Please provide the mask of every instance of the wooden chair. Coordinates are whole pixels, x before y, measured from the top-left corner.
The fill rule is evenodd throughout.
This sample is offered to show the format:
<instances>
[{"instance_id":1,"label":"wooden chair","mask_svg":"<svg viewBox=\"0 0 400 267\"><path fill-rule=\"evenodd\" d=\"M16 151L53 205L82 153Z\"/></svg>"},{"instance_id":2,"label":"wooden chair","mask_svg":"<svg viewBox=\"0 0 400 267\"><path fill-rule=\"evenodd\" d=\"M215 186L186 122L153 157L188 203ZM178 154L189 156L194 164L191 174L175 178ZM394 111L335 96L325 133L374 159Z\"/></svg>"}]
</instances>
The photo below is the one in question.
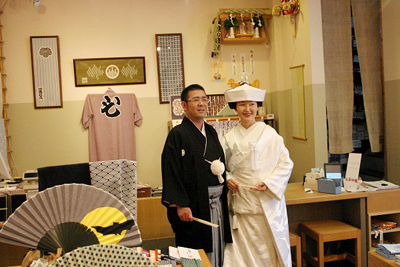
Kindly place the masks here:
<instances>
[{"instance_id":1,"label":"wooden chair","mask_svg":"<svg viewBox=\"0 0 400 267\"><path fill-rule=\"evenodd\" d=\"M302 257L301 259L301 237L296 234L292 232L289 232L290 243L290 247L294 247L296 251L295 261L293 261L293 266L299 267L303 266L301 264Z\"/></svg>"},{"instance_id":2,"label":"wooden chair","mask_svg":"<svg viewBox=\"0 0 400 267\"><path fill-rule=\"evenodd\" d=\"M336 220L328 220L324 221L320 221L308 222L299 224L299 228L301 235L303 264L310 263L311 265L320 267L324 266L325 262L329 262L343 260L348 260L357 266L361 267L361 230L346 223ZM355 246L354 251L355 256L345 251L341 253L332 255L324 255L324 247L326 242L339 242L345 240L350 240L354 239ZM317 256L312 256L310 252L307 249L307 238L310 238L316 241L317 245Z\"/></svg>"}]
</instances>

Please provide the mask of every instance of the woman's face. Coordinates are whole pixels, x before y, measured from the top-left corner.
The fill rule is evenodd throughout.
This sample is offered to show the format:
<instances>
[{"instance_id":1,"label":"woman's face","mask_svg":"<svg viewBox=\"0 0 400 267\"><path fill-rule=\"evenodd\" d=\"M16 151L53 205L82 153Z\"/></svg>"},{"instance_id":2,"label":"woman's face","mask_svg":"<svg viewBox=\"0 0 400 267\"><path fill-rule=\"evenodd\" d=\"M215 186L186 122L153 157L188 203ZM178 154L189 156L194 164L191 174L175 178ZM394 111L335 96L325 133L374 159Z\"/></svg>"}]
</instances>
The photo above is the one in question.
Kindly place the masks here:
<instances>
[{"instance_id":1,"label":"woman's face","mask_svg":"<svg viewBox=\"0 0 400 267\"><path fill-rule=\"evenodd\" d=\"M256 101L239 101L241 102L237 102L235 111L236 111L242 122L243 123L248 123L255 122L255 118L257 114L257 110L258 106Z\"/></svg>"}]
</instances>

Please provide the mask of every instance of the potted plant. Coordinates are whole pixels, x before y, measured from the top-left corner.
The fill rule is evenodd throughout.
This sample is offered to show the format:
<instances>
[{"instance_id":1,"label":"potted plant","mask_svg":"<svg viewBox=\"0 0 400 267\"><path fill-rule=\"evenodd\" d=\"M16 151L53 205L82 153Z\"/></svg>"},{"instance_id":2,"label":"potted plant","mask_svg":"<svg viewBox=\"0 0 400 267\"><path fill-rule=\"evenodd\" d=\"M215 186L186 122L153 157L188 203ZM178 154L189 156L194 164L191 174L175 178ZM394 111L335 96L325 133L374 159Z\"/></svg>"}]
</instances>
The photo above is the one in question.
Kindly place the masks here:
<instances>
[{"instance_id":1,"label":"potted plant","mask_svg":"<svg viewBox=\"0 0 400 267\"><path fill-rule=\"evenodd\" d=\"M253 38L260 38L259 32L259 28L262 28L264 25L264 21L262 15L256 15L252 17L251 22L255 30L255 34L254 34Z\"/></svg>"},{"instance_id":2,"label":"potted plant","mask_svg":"<svg viewBox=\"0 0 400 267\"><path fill-rule=\"evenodd\" d=\"M238 20L230 14L228 20L227 18L224 22L224 27L230 34L228 38L235 38L234 28L236 28L240 26L240 24Z\"/></svg>"}]
</instances>

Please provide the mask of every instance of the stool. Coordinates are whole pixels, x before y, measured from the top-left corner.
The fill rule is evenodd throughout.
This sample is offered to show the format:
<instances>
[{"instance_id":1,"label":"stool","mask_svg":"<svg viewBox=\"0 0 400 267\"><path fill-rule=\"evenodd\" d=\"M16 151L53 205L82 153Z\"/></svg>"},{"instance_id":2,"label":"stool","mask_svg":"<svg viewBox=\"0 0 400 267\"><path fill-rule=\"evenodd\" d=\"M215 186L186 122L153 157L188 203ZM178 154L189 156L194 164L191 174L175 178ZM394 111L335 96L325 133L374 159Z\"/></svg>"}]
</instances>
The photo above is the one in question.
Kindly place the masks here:
<instances>
[{"instance_id":1,"label":"stool","mask_svg":"<svg viewBox=\"0 0 400 267\"><path fill-rule=\"evenodd\" d=\"M356 265L361 267L361 230L346 223L336 220L328 220L324 221L318 221L303 223L299 224L299 230L301 234L301 239L302 255L304 260L314 266L323 267L325 262L343 260L347 259ZM354 238L355 242L355 255L352 255L346 252L335 255L324 255L324 243L345 240L349 240ZM316 258L311 256L310 252L307 252L306 239L308 236L317 242L317 249L318 253Z\"/></svg>"},{"instance_id":2,"label":"stool","mask_svg":"<svg viewBox=\"0 0 400 267\"><path fill-rule=\"evenodd\" d=\"M290 243L290 247L295 247L296 253L295 263L293 265L297 267L301 267L301 237L296 234L290 231L289 234Z\"/></svg>"}]
</instances>

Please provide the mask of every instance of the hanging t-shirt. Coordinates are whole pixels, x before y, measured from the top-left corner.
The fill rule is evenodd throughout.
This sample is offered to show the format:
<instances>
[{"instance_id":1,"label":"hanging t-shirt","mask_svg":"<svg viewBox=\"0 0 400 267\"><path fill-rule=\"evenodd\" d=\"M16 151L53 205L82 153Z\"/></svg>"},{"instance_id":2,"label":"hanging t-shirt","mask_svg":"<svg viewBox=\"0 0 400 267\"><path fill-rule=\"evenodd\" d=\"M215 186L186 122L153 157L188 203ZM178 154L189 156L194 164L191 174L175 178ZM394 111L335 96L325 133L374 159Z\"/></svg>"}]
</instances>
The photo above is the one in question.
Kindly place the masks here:
<instances>
[{"instance_id":1,"label":"hanging t-shirt","mask_svg":"<svg viewBox=\"0 0 400 267\"><path fill-rule=\"evenodd\" d=\"M142 122L142 116L140 112L135 94L118 94L109 88L104 94L89 94L86 98L82 116L82 123L85 129L89 128L89 142L90 162L120 159L136 160L135 125L140 126Z\"/></svg>"}]
</instances>

